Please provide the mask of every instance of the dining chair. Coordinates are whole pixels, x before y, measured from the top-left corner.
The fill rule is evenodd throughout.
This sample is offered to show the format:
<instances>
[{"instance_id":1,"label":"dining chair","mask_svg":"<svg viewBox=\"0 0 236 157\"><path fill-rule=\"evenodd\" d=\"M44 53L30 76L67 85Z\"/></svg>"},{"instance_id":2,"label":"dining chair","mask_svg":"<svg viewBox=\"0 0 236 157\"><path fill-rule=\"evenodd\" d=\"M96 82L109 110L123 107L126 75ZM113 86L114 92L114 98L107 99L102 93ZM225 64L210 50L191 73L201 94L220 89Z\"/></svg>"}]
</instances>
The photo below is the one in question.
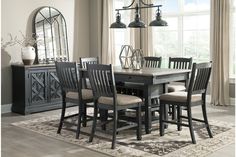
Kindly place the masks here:
<instances>
[{"instance_id":1,"label":"dining chair","mask_svg":"<svg viewBox=\"0 0 236 157\"><path fill-rule=\"evenodd\" d=\"M211 132L209 123L208 122L206 110L206 93L209 80L211 72L212 64L210 63L202 63L198 64L194 63L192 68L190 82L188 87L187 92L183 91L173 92L164 94L159 97L160 101L160 136L164 136L164 127L167 123L176 124L178 127L178 131L182 130L181 126L189 127L192 143L195 144L196 142L194 134L194 129L198 129L197 128L193 128L193 122L191 121L195 121L204 123L203 127L206 127L208 133L210 138L212 138L213 137ZM165 116L165 109L168 104L172 105L177 106L177 119L175 119L171 121L169 121L167 116ZM200 104L202 108L203 120L201 119L193 118L192 115L192 107L196 106ZM187 112L187 116L183 116L182 114L182 110L183 106L185 108ZM182 119L187 119L188 123L188 124L182 122Z\"/></svg>"},{"instance_id":2,"label":"dining chair","mask_svg":"<svg viewBox=\"0 0 236 157\"><path fill-rule=\"evenodd\" d=\"M191 69L192 67L192 57L188 58L184 58L176 57L175 58L169 57L169 63L168 67L171 69ZM183 84L174 83L170 83L168 86L168 92L182 91L186 90L186 84L187 86L186 82L183 86Z\"/></svg>"},{"instance_id":3,"label":"dining chair","mask_svg":"<svg viewBox=\"0 0 236 157\"><path fill-rule=\"evenodd\" d=\"M74 116L78 116L78 122L77 127L76 136L77 140L79 138L81 122L81 119L84 114L84 108L83 104L90 103L88 102L93 102L93 97L92 90L90 89L82 89L82 82L78 79L78 75L76 62L55 62L57 75L58 77L61 88L62 94L62 106L60 122L58 128L57 133L60 134L65 119L70 118ZM78 114L68 115L70 116L65 116L66 109L67 107L67 103L74 103L78 105Z\"/></svg>"},{"instance_id":4,"label":"dining chair","mask_svg":"<svg viewBox=\"0 0 236 157\"><path fill-rule=\"evenodd\" d=\"M163 57L155 57L151 56L148 56L144 57L145 62L144 65L145 68L161 68L162 58ZM159 102L158 97L160 96L153 96L151 99L151 106L152 116L155 117L155 111L158 111L159 113Z\"/></svg>"},{"instance_id":5,"label":"dining chair","mask_svg":"<svg viewBox=\"0 0 236 157\"><path fill-rule=\"evenodd\" d=\"M137 140L141 140L141 106L143 103L142 99L138 97L130 95L121 94L117 94L116 87L112 65L104 65L100 64L96 65L92 64L88 64L90 65L87 65L87 70L92 89L94 98L94 119L90 137L88 142L92 142L95 133L97 120L98 109L101 110L109 110L113 111L113 115L112 120L113 124L112 143L112 149L115 149L116 137L117 133L120 131L134 127L137 127L137 133L136 131L137 139ZM132 125L125 126L121 127L118 128L119 117L118 116L118 111L129 109L129 108L136 109L136 123L132 123Z\"/></svg>"},{"instance_id":6,"label":"dining chair","mask_svg":"<svg viewBox=\"0 0 236 157\"><path fill-rule=\"evenodd\" d=\"M160 68L161 67L162 57L153 57L148 56L144 57L144 59L145 63L144 61L144 67L149 68Z\"/></svg>"},{"instance_id":7,"label":"dining chair","mask_svg":"<svg viewBox=\"0 0 236 157\"><path fill-rule=\"evenodd\" d=\"M87 64L98 64L99 62L99 58L97 57L81 57L79 58L80 64L80 68L85 69L87 69ZM93 104L90 104L92 105L86 103L85 105L84 103L84 113L82 118L83 120L83 126L86 127L87 125L87 107L93 107ZM91 89L90 83L88 78L82 77L84 89L85 88Z\"/></svg>"},{"instance_id":8,"label":"dining chair","mask_svg":"<svg viewBox=\"0 0 236 157\"><path fill-rule=\"evenodd\" d=\"M191 69L192 67L192 57L188 58L178 57L169 57L169 63L168 67L171 69ZM170 82L168 85L168 92L185 91L186 91L187 81L185 80L181 81L175 82ZM175 106L169 105L169 112L172 116L172 119L175 119L176 117L176 110Z\"/></svg>"}]
</instances>

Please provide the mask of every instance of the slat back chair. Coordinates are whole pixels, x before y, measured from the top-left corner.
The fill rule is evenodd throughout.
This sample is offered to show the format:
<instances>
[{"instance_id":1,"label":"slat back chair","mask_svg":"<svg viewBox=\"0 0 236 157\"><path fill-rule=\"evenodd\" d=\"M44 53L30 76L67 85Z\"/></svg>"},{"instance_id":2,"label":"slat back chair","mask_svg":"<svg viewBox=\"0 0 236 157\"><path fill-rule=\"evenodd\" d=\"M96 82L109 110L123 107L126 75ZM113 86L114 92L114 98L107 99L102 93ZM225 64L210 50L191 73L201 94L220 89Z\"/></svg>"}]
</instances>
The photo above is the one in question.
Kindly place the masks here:
<instances>
[{"instance_id":1,"label":"slat back chair","mask_svg":"<svg viewBox=\"0 0 236 157\"><path fill-rule=\"evenodd\" d=\"M179 57L175 58L169 57L169 66L167 67L174 69L191 69L192 67L192 57L188 58L177 58Z\"/></svg>"},{"instance_id":2,"label":"slat back chair","mask_svg":"<svg viewBox=\"0 0 236 157\"><path fill-rule=\"evenodd\" d=\"M59 80L61 87L61 88L63 92L72 91L77 91L79 86L78 80L78 76L77 72L76 63L74 62L56 62L55 64L56 66L57 76Z\"/></svg>"},{"instance_id":3,"label":"slat back chair","mask_svg":"<svg viewBox=\"0 0 236 157\"><path fill-rule=\"evenodd\" d=\"M211 72L212 67L212 63L202 63L198 64L194 63L193 66L188 90L187 92L181 91L182 92L177 92L167 93L160 96L160 129L160 135L163 136L164 134L164 123L166 123L177 124L178 128L178 130L181 130L181 126L184 126L189 127L190 132L191 136L192 142L194 145L196 143L192 121L192 120L204 123L204 128L205 126L207 130L210 138L212 138L213 137L210 129L207 117L206 108L206 92ZM167 104L171 104L172 105L177 106L177 120L176 122L170 121L169 122L165 115L164 117L165 111L165 109ZM203 116L203 120L194 118L192 118L192 114L191 107L196 106L201 104ZM182 116L182 107L184 107L187 111L187 116ZM182 123L182 118L184 118L188 120L188 124Z\"/></svg>"},{"instance_id":4,"label":"slat back chair","mask_svg":"<svg viewBox=\"0 0 236 157\"><path fill-rule=\"evenodd\" d=\"M112 69L112 65L102 65L100 64L96 65L92 64L88 64L87 66L87 70L89 78L93 92L94 100L94 120L89 141L92 142L94 135L96 127L97 117L98 108L101 110L112 110L113 112L113 128L112 147L110 148L115 149L116 137L117 132L121 131L122 130L134 127L137 127L137 139L141 141L141 105L143 104L142 100L138 97L129 95L117 94L116 90L116 86L114 78L113 70ZM118 111L124 110L129 108L136 109L137 123L129 126L125 126L118 128L117 129L118 117Z\"/></svg>"},{"instance_id":5,"label":"slat back chair","mask_svg":"<svg viewBox=\"0 0 236 157\"><path fill-rule=\"evenodd\" d=\"M145 64L144 64L146 68L161 68L162 58L163 57L144 57L145 61ZM155 115L154 111L159 111L159 106L158 97L160 96L154 96L153 98L152 96L151 103L152 101L152 106L150 107L152 107L151 111L153 111L152 113L153 117Z\"/></svg>"},{"instance_id":6,"label":"slat back chair","mask_svg":"<svg viewBox=\"0 0 236 157\"><path fill-rule=\"evenodd\" d=\"M161 67L162 57L144 57L145 60L144 67L151 68L160 68Z\"/></svg>"},{"instance_id":7,"label":"slat back chair","mask_svg":"<svg viewBox=\"0 0 236 157\"><path fill-rule=\"evenodd\" d=\"M102 65L96 65L94 66L90 66L89 70L88 68L89 80L90 80L93 91L93 93L95 97L95 99L101 97L101 96L108 97L113 97L116 99L115 97L116 93L114 92L116 92L115 88L114 75L112 75L111 64L110 66ZM94 67L98 66L97 67L97 68Z\"/></svg>"},{"instance_id":8,"label":"slat back chair","mask_svg":"<svg viewBox=\"0 0 236 157\"><path fill-rule=\"evenodd\" d=\"M90 90L82 89L82 84L80 80L79 82L78 75L78 74L76 62L55 62L56 69L57 73L57 77L58 77L62 92L62 108L60 122L59 124L57 133L59 134L61 131L64 121L66 118L70 118L74 116L78 116L78 121L76 134L76 138L79 138L80 131L81 119L84 113L83 112L83 104L89 102L93 102L93 98L92 91ZM78 114L68 115L70 116L65 116L65 114L67 106L67 102L73 103L77 104L78 108Z\"/></svg>"},{"instance_id":9,"label":"slat back chair","mask_svg":"<svg viewBox=\"0 0 236 157\"><path fill-rule=\"evenodd\" d=\"M176 57L169 57L169 63L168 67L171 69L191 69L192 67L192 57L188 58ZM180 82L184 82L185 84L183 85L179 83L173 83L173 82L168 85L168 92L183 91L185 91L187 86L187 82L186 80L184 81L177 81ZM172 112L172 119L175 119L176 117L176 110L173 105L172 109L170 105L169 110L171 114Z\"/></svg>"},{"instance_id":10,"label":"slat back chair","mask_svg":"<svg viewBox=\"0 0 236 157\"><path fill-rule=\"evenodd\" d=\"M99 64L99 58L97 57L80 57L80 68L87 69L87 64ZM93 107L93 103L92 105L88 104L84 104L84 112L85 114L83 116L83 126L85 127L87 125L86 120L87 122L86 118L87 120L87 107ZM82 82L83 82L82 85L85 88L91 89L91 86L88 78L83 78L85 77L81 78Z\"/></svg>"}]
</instances>

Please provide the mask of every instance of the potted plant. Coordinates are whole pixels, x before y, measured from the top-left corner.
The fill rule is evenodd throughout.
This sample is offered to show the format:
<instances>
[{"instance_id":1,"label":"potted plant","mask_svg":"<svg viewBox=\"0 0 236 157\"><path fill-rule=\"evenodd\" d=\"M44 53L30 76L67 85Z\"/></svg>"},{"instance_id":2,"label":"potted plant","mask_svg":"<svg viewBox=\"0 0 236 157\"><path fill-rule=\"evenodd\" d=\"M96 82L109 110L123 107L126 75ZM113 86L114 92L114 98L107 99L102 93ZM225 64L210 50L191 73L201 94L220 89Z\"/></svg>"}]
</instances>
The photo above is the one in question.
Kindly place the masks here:
<instances>
[{"instance_id":1,"label":"potted plant","mask_svg":"<svg viewBox=\"0 0 236 157\"><path fill-rule=\"evenodd\" d=\"M8 47L9 46L13 46L17 44L18 44L23 47L21 49L21 54L22 60L25 66L26 65L32 65L34 62L36 54L35 53L35 47L34 49L35 44L39 43L41 42L35 34L33 34L30 36L26 36L21 32L20 32L22 37L20 40L16 35L13 39L13 36L10 34L9 33L10 39L10 40L6 42L2 39L1 40L1 48L4 49Z\"/></svg>"}]
</instances>

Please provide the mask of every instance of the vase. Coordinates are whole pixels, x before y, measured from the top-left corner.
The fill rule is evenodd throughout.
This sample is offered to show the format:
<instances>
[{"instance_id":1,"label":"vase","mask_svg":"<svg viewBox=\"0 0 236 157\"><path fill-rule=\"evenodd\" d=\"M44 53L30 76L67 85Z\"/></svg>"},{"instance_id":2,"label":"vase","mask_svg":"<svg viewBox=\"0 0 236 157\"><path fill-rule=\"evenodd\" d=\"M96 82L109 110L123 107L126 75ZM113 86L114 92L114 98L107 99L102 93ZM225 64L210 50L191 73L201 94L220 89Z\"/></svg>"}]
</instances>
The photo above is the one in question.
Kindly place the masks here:
<instances>
[{"instance_id":1,"label":"vase","mask_svg":"<svg viewBox=\"0 0 236 157\"><path fill-rule=\"evenodd\" d=\"M34 62L36 54L35 53L35 48L31 46L25 46L27 47L23 47L21 50L22 62L23 60L24 65L32 65Z\"/></svg>"}]
</instances>

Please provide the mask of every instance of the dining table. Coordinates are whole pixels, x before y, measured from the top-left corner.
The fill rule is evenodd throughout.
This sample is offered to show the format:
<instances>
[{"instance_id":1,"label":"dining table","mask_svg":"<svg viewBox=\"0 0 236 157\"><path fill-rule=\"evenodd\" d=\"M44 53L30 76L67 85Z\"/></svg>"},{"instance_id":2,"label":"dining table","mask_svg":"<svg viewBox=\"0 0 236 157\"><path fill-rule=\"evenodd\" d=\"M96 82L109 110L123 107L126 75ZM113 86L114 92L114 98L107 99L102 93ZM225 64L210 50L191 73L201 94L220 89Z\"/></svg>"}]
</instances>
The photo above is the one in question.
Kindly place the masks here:
<instances>
[{"instance_id":1,"label":"dining table","mask_svg":"<svg viewBox=\"0 0 236 157\"><path fill-rule=\"evenodd\" d=\"M189 79L189 75L191 71L192 70L186 69L179 69L157 68L143 68L139 70L127 69L123 69L119 66L113 66L113 70L115 79L116 82L131 83L135 85L136 84L141 85L141 87L143 91L143 96L145 108L145 122L144 120L146 134L147 134L151 133L152 129L152 124L151 103L151 98L153 97L157 97L162 94L168 92L168 84L171 82L180 81L184 81L186 85L187 84ZM83 77L86 77L86 69L81 69Z\"/></svg>"}]
</instances>

